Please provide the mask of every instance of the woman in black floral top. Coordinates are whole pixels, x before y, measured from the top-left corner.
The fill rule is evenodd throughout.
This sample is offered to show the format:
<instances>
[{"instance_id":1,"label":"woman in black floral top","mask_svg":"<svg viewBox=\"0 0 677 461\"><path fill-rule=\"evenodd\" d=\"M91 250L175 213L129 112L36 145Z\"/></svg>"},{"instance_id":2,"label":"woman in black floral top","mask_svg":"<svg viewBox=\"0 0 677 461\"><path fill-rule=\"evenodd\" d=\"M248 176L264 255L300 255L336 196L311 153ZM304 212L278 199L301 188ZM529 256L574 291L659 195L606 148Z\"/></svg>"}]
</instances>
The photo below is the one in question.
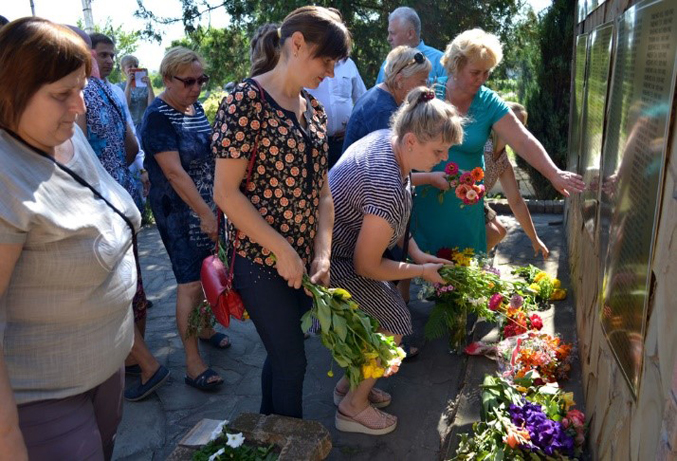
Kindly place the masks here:
<instances>
[{"instance_id":1,"label":"woman in black floral top","mask_svg":"<svg viewBox=\"0 0 677 461\"><path fill-rule=\"evenodd\" d=\"M279 28L267 25L254 44L251 78L239 84L221 104L212 135L212 151L217 159L214 192L215 201L229 218L229 240L237 252L235 260L235 286L239 291L268 353L262 372L262 398L260 413L302 417L302 392L306 363L300 319L312 302L301 287L303 273L308 272L314 282L328 284L333 214L333 204L327 180L326 114L321 105L302 88L316 88L324 77L333 77L334 64L348 55L351 43L350 35L337 11L308 5L289 13ZM247 171L254 151L251 178L247 187Z\"/></svg>"}]
</instances>

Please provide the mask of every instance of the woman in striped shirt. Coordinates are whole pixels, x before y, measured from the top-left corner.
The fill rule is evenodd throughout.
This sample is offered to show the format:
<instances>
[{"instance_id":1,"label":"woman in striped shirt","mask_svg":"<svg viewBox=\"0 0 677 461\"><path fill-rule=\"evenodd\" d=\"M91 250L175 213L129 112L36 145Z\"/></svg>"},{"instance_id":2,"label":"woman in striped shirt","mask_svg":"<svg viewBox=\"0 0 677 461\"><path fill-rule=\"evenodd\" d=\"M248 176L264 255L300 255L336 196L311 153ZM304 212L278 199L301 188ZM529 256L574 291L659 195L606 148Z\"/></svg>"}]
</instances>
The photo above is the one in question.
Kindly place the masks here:
<instances>
[{"instance_id":1,"label":"woman in striped shirt","mask_svg":"<svg viewBox=\"0 0 677 461\"><path fill-rule=\"evenodd\" d=\"M408 253L414 263L397 262L383 257L384 251L403 241L412 206L410 171L429 171L439 162L446 159L450 145L461 143L462 137L461 118L452 105L435 98L433 91L422 86L412 90L401 107L393 116L390 129L375 131L353 144L330 172L329 179L335 210L331 257L332 276L330 285L347 289L365 312L378 320L383 333L394 337L398 344L403 336L412 332L410 315L404 300L391 281L421 277L434 283L444 283L437 271L447 261L424 253L417 246L413 239L408 238ZM336 416L336 428L342 431L379 435L391 432L397 425L397 417L375 409L387 406L392 398L386 393L374 388L375 379L366 379L354 390L348 390L348 382L344 377L335 387L334 398L339 407Z\"/></svg>"}]
</instances>

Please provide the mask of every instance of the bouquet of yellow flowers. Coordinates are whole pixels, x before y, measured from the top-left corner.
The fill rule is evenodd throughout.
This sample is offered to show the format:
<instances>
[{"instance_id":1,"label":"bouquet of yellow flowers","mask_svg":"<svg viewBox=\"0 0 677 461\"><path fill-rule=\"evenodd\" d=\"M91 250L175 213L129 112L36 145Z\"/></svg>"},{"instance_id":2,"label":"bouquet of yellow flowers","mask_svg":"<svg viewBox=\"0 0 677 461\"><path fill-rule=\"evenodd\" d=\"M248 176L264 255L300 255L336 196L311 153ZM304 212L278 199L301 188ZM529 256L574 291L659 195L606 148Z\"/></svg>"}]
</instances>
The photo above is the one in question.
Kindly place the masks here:
<instances>
[{"instance_id":1,"label":"bouquet of yellow flowers","mask_svg":"<svg viewBox=\"0 0 677 461\"><path fill-rule=\"evenodd\" d=\"M524 278L529 285L528 288L534 294L537 301L542 304L551 301L562 300L566 298L567 293L566 289L561 288L561 281L545 272L532 265L524 267L519 267L512 271L512 273Z\"/></svg>"},{"instance_id":2,"label":"bouquet of yellow flowers","mask_svg":"<svg viewBox=\"0 0 677 461\"><path fill-rule=\"evenodd\" d=\"M401 348L397 346L392 338L377 332L379 326L378 321L368 316L360 310L348 291L340 288L329 288L311 283L308 276L304 276L303 286L313 296L313 307L302 318L301 328L307 332L311 327L315 318L320 324L320 335L323 345L329 349L334 359L344 370L352 388L356 387L362 380L370 378L380 378L388 371L396 372L406 354ZM333 376L331 369L327 375Z\"/></svg>"}]
</instances>

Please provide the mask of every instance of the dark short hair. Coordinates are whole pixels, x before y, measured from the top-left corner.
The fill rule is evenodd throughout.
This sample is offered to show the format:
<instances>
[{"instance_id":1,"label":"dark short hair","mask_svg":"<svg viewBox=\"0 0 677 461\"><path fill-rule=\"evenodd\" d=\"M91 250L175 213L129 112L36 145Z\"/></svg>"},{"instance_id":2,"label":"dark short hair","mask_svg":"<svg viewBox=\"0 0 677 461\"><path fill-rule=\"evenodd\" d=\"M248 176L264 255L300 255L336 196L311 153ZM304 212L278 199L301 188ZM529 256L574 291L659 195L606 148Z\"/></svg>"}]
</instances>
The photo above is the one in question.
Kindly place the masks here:
<instances>
[{"instance_id":1,"label":"dark short hair","mask_svg":"<svg viewBox=\"0 0 677 461\"><path fill-rule=\"evenodd\" d=\"M0 27L1 27L9 23L9 20L5 17L1 15L0 16Z\"/></svg>"},{"instance_id":2,"label":"dark short hair","mask_svg":"<svg viewBox=\"0 0 677 461\"><path fill-rule=\"evenodd\" d=\"M15 130L23 113L31 98L43 85L55 82L84 66L85 77L91 73L91 55L82 39L68 28L38 17L26 17L14 21L0 29L0 126Z\"/></svg>"},{"instance_id":3,"label":"dark short hair","mask_svg":"<svg viewBox=\"0 0 677 461\"><path fill-rule=\"evenodd\" d=\"M92 44L92 49L95 49L98 44L101 43L108 45L116 46L115 45L115 43L113 39L106 35L101 33L91 33L90 36Z\"/></svg>"}]
</instances>

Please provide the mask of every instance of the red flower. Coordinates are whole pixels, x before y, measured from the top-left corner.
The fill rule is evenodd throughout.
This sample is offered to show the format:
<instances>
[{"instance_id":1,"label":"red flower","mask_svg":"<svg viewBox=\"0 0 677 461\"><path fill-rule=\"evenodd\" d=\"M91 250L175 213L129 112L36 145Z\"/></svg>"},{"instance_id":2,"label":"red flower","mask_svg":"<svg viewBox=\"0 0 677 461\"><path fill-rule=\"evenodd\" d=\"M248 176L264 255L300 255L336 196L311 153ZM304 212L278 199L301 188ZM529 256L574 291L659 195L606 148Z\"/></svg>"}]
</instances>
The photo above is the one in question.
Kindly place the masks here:
<instances>
[{"instance_id":1,"label":"red flower","mask_svg":"<svg viewBox=\"0 0 677 461\"><path fill-rule=\"evenodd\" d=\"M444 259L451 260L453 253L453 251L449 248L440 248L436 253L436 257Z\"/></svg>"},{"instance_id":2,"label":"red flower","mask_svg":"<svg viewBox=\"0 0 677 461\"><path fill-rule=\"evenodd\" d=\"M472 176L470 172L465 172L460 176L459 180L461 184L465 184L469 186L473 185L475 181Z\"/></svg>"},{"instance_id":3,"label":"red flower","mask_svg":"<svg viewBox=\"0 0 677 461\"><path fill-rule=\"evenodd\" d=\"M526 328L513 322L508 322L504 328L503 334L505 338L516 336L522 334L526 332Z\"/></svg>"},{"instance_id":4,"label":"red flower","mask_svg":"<svg viewBox=\"0 0 677 461\"><path fill-rule=\"evenodd\" d=\"M458 173L459 169L458 165L454 162L449 162L445 167L445 172L447 175L454 176Z\"/></svg>"},{"instance_id":5,"label":"red flower","mask_svg":"<svg viewBox=\"0 0 677 461\"><path fill-rule=\"evenodd\" d=\"M541 330L543 326L543 323L541 317L536 314L534 314L530 316L530 321L532 329L537 330Z\"/></svg>"},{"instance_id":6,"label":"red flower","mask_svg":"<svg viewBox=\"0 0 677 461\"><path fill-rule=\"evenodd\" d=\"M504 298L502 294L498 293L494 293L496 294L493 294L489 302L488 306L489 310L496 311L500 306Z\"/></svg>"}]
</instances>

